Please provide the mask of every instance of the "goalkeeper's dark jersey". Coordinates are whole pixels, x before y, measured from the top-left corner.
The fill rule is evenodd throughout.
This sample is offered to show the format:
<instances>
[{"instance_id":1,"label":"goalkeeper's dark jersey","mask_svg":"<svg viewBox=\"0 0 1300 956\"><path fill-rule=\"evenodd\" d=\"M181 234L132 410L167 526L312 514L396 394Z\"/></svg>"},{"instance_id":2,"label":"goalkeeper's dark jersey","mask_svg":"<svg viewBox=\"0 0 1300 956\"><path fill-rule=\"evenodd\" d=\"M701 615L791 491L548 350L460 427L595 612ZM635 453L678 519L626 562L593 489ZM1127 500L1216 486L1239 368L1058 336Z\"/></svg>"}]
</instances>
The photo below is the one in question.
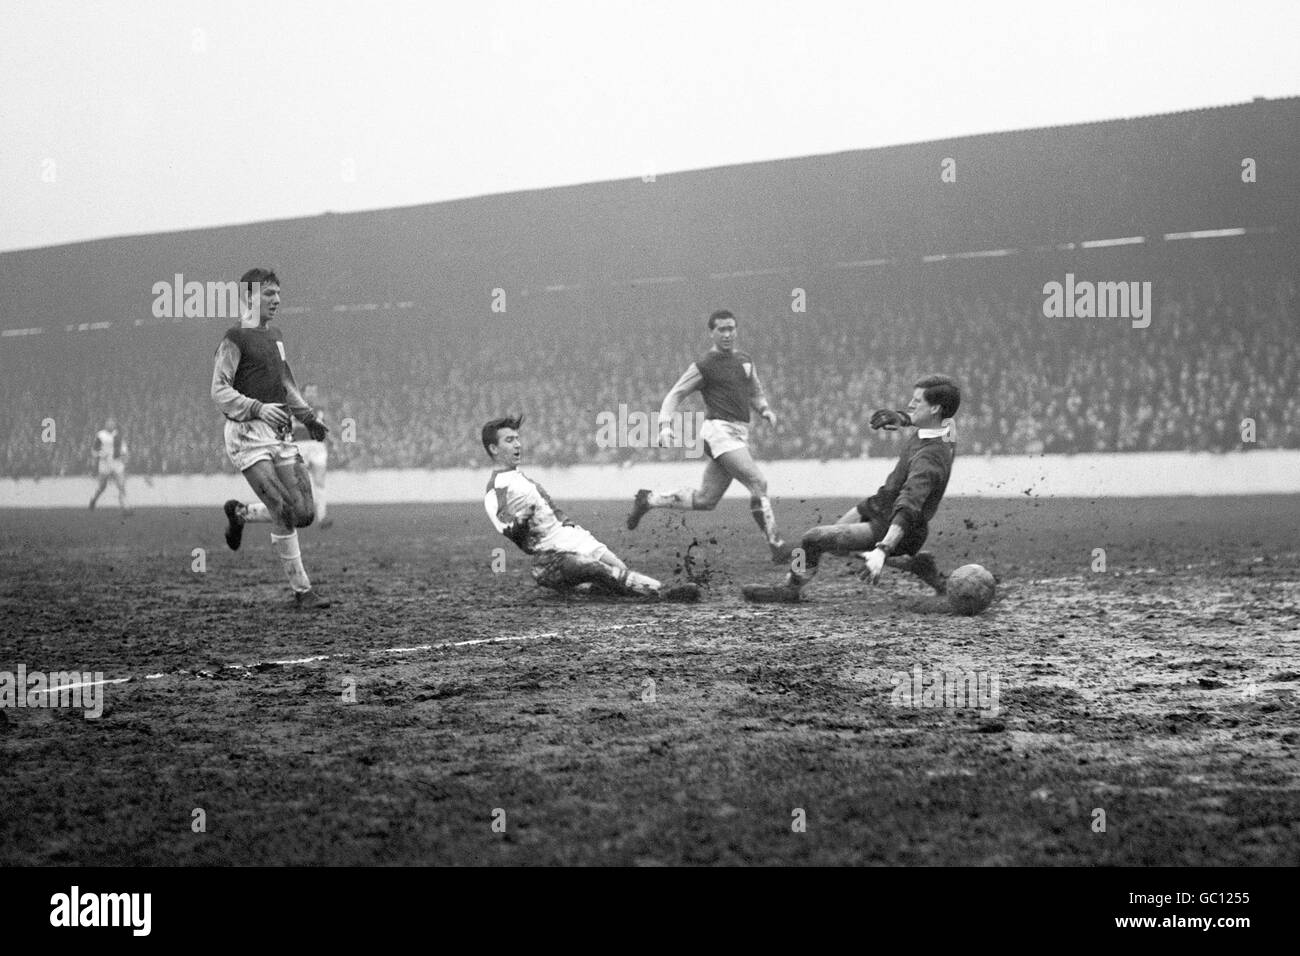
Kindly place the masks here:
<instances>
[{"instance_id":1,"label":"goalkeeper's dark jersey","mask_svg":"<svg viewBox=\"0 0 1300 956\"><path fill-rule=\"evenodd\" d=\"M936 512L946 490L955 456L955 444L941 437L921 438L918 432L906 442L895 467L877 493L859 504L858 511L865 521L887 518L889 524L898 524L904 528L906 541L923 540L928 531L928 524Z\"/></svg>"}]
</instances>

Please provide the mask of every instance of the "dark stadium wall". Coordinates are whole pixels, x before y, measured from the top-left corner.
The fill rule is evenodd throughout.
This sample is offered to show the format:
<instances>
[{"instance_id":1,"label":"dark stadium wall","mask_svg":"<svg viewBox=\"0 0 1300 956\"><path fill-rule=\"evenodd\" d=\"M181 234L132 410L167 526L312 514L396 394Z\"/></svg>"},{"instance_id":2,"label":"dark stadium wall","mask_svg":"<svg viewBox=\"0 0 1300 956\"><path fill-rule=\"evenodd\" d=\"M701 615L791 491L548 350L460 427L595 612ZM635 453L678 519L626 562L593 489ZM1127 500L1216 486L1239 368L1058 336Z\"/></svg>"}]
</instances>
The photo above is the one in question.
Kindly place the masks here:
<instances>
[{"instance_id":1,"label":"dark stadium wall","mask_svg":"<svg viewBox=\"0 0 1300 956\"><path fill-rule=\"evenodd\" d=\"M1285 229L1293 246L1300 213L1297 167L1300 162L1300 99L1292 98L1133 119L1022 131L657 176L650 184L636 179L499 195L408 208L339 214L147 236L127 237L0 254L0 328L22 327L42 315L72 322L129 320L149 313L151 283L179 272L205 280L233 278L252 262L276 266L298 303L328 308L338 304L414 300L432 305L442 321L456 326L477 323L491 289L542 289L553 284L598 285L786 267L803 270L845 261L1036 245L1096 238L1232 226ZM1256 160L1257 182L1242 183L1240 163L1246 157ZM956 183L940 182L943 159L956 160Z\"/></svg>"}]
</instances>

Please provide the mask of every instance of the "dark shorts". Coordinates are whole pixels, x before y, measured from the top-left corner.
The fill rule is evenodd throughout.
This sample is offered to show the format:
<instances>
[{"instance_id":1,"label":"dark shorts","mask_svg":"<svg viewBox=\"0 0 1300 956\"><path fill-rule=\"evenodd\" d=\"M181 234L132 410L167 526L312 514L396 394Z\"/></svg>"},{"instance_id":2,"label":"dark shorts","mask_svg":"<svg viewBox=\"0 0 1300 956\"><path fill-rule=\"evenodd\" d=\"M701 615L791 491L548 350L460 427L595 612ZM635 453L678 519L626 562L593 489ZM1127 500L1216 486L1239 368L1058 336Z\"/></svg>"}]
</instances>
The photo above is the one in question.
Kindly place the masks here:
<instances>
[{"instance_id":1,"label":"dark shorts","mask_svg":"<svg viewBox=\"0 0 1300 956\"><path fill-rule=\"evenodd\" d=\"M893 555L904 556L914 555L921 549L928 535L928 524L919 524L908 530L893 551ZM856 506L862 521L871 525L875 542L879 542L888 532L891 523L888 517L875 514L869 506L870 499L865 499Z\"/></svg>"}]
</instances>

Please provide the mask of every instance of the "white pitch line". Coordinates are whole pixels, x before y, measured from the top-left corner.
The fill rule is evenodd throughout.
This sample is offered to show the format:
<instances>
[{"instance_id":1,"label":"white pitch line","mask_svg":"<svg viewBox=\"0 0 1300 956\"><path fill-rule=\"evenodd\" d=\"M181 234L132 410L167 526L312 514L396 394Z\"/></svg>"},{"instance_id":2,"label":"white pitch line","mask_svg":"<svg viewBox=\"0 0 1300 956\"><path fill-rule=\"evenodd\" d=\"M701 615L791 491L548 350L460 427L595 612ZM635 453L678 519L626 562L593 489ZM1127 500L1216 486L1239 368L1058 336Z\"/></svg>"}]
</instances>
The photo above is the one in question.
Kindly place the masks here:
<instances>
[{"instance_id":1,"label":"white pitch line","mask_svg":"<svg viewBox=\"0 0 1300 956\"><path fill-rule=\"evenodd\" d=\"M369 654L406 653L456 647L464 647L496 643L515 642L560 637L566 632L553 631L540 633L468 640L439 644L427 644L415 646L372 650ZM319 662L346 655L320 655L306 658L263 661L246 664L226 664L223 668L250 670L264 664L283 666ZM34 694L49 694L78 688L130 682L134 678L126 677L61 685L60 687L30 692ZM597 628L602 631L611 631L654 626L655 622L638 622L626 624L604 625L587 625L585 629ZM171 675L163 673L145 674L145 680L159 680Z\"/></svg>"},{"instance_id":2,"label":"white pitch line","mask_svg":"<svg viewBox=\"0 0 1300 956\"><path fill-rule=\"evenodd\" d=\"M558 631L468 640L457 642L376 649L367 652L372 655L409 653L497 643L526 641L561 637L570 632ZM229 669L252 669L265 664L280 666L318 662L347 655L321 655L307 658L263 661L246 664L229 664L224 666ZM595 629L602 631L613 631L654 626L657 622L638 622L625 624L581 626L570 630Z\"/></svg>"},{"instance_id":3,"label":"white pitch line","mask_svg":"<svg viewBox=\"0 0 1300 956\"><path fill-rule=\"evenodd\" d=\"M129 682L132 678L117 678L113 679L108 679L70 684L64 684L44 690L29 691L29 695L56 694L62 691L86 687L114 684Z\"/></svg>"}]
</instances>

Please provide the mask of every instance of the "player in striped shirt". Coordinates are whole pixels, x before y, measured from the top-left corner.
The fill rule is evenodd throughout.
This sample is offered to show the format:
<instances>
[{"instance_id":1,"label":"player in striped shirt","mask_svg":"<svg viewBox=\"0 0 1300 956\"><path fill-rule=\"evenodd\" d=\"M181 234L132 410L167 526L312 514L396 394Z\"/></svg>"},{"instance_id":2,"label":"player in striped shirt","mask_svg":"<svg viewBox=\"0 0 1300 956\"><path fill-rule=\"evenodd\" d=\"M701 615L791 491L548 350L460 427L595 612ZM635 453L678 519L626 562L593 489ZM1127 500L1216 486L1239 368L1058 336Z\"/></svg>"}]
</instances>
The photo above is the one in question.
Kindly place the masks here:
<instances>
[{"instance_id":1,"label":"player in striped shirt","mask_svg":"<svg viewBox=\"0 0 1300 956\"><path fill-rule=\"evenodd\" d=\"M94 510L99 498L106 488L109 481L113 481L117 489L120 509L124 516L133 514L126 502L125 469L128 452L124 436L113 418L107 418L104 428L97 432L92 445L92 456L99 481L98 486L89 504L90 510Z\"/></svg>"},{"instance_id":2,"label":"player in striped shirt","mask_svg":"<svg viewBox=\"0 0 1300 956\"><path fill-rule=\"evenodd\" d=\"M227 521L226 542L233 551L239 549L245 522L255 521L272 523L271 540L294 593L294 606L303 610L327 609L331 604L313 590L301 560L297 528L309 526L316 516L311 481L300 454L290 438L293 418L306 424L313 438L322 442L328 431L301 395L288 364L283 339L279 329L268 324L275 318L281 299L279 281L273 271L254 268L239 279L244 312L239 326L229 329L216 351L210 396L226 418L225 443L228 456L255 492L260 502L246 505L233 499L225 503Z\"/></svg>"},{"instance_id":3,"label":"player in striped shirt","mask_svg":"<svg viewBox=\"0 0 1300 956\"><path fill-rule=\"evenodd\" d=\"M776 586L748 585L741 590L746 600L762 602L799 602L802 590L817 573L822 554L860 555L866 560L865 577L876 584L885 564L914 573L941 594L946 590L946 578L940 574L932 554L920 550L927 537L929 525L945 493L955 455L955 415L960 403L960 389L950 377L935 374L917 380L907 411L877 410L870 420L871 428L915 427L916 431L906 442L894 468L878 491L849 510L836 524L811 528L803 535L785 583Z\"/></svg>"},{"instance_id":4,"label":"player in striped shirt","mask_svg":"<svg viewBox=\"0 0 1300 956\"><path fill-rule=\"evenodd\" d=\"M686 488L674 491L638 490L627 520L628 530L634 530L644 515L653 508L688 510L714 510L734 478L749 489L751 513L766 538L774 563L788 561L791 550L780 537L767 490L766 480L751 456L748 446L748 425L752 409L773 426L777 422L749 354L736 349L737 320L729 310L718 310L709 315L708 326L714 345L702 358L691 364L664 399L659 414L660 445L671 446L673 439L671 421L680 403L695 391L700 391L706 407L706 418L699 435L709 460L699 489Z\"/></svg>"},{"instance_id":5,"label":"player in striped shirt","mask_svg":"<svg viewBox=\"0 0 1300 956\"><path fill-rule=\"evenodd\" d=\"M699 588L692 583L665 589L659 581L630 569L610 549L570 519L554 503L544 488L517 469L523 455L519 429L523 416L494 419L483 426L480 441L495 466L483 497L485 510L495 529L535 560L531 574L538 585L560 591L586 584L594 591L620 596L691 602L699 599Z\"/></svg>"}]
</instances>

